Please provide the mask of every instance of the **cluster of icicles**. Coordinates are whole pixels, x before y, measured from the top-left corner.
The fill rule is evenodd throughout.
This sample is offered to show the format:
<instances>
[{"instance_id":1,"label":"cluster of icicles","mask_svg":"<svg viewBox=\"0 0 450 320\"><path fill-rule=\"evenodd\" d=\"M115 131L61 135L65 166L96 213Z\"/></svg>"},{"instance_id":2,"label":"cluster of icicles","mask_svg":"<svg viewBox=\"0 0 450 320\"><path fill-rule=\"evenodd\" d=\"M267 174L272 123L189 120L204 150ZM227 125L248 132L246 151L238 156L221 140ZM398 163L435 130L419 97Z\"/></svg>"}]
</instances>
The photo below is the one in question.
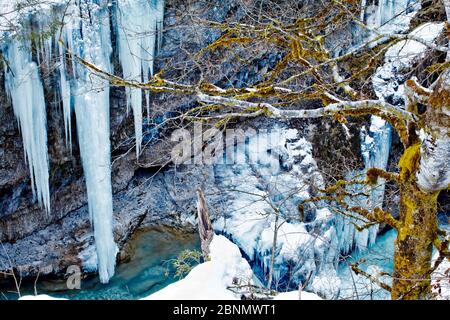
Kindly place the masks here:
<instances>
[{"instance_id":1,"label":"cluster of icicles","mask_svg":"<svg viewBox=\"0 0 450 320\"><path fill-rule=\"evenodd\" d=\"M45 210L50 211L49 164L47 146L46 103L40 69L40 64L54 64L53 58L57 57L56 71L59 82L60 98L63 111L67 146L71 149L72 141L71 115L75 111L78 139L87 188L90 215L94 230L100 280L105 283L113 276L117 249L113 236L110 138L109 117L109 83L93 75L82 65L72 59L68 61L66 53L79 57L108 72L112 72L111 57L112 52L111 29L117 40L117 49L124 78L139 81L147 81L152 74L155 51L161 44L161 33L164 11L164 0L70 0L68 4L64 1L50 9L54 15L59 15L64 23L55 36L41 39L37 52L33 54L31 42L27 36L12 37L3 51L8 62L5 66L6 88L20 126L26 158L29 167L34 197ZM362 0L362 20L372 27L399 23L393 18L403 16L417 0L381 0L377 3L367 0ZM136 88L127 88L127 109L132 108L135 125L136 151L139 156L142 140L142 108L144 104L149 107L149 96ZM365 154L366 168L372 166L385 167L389 153L390 139L390 127L383 124L378 136L373 136L377 148L368 147L371 151ZM39 13L23 18L24 34L34 28L44 31L52 22L50 16ZM376 228L361 236L363 245L375 241ZM371 205L378 206L382 203L383 186L373 197Z\"/></svg>"},{"instance_id":2,"label":"cluster of icicles","mask_svg":"<svg viewBox=\"0 0 450 320\"><path fill-rule=\"evenodd\" d=\"M117 251L113 235L113 208L111 178L110 115L109 86L108 82L94 76L81 64L72 59L67 59L67 52L87 61L108 72L112 71L111 57L112 51L111 30L115 33L118 51L124 78L139 81L147 81L153 74L153 63L156 46L160 46L164 11L164 0L119 0L112 2L105 0L74 1L52 7L48 15L39 13L23 18L21 36L12 36L7 46L3 48L5 58L6 90L12 102L15 115L18 121L23 141L24 150L29 168L34 197L46 211L50 212L49 166L47 143L46 104L43 85L39 70L41 64L57 66L55 75L59 80L59 90L64 117L66 140L68 148L72 149L71 122L72 111L76 113L76 128L87 190L89 211L94 232L97 255L98 270L101 282L106 283L113 276ZM142 140L142 93L140 89L127 89L128 106L132 109L135 122L136 150L138 156ZM40 39L38 47L34 55L29 34L37 28L43 34L57 15L64 24L54 36ZM149 98L146 94L146 105L149 106ZM51 61L56 57L57 62Z\"/></svg>"},{"instance_id":3,"label":"cluster of icicles","mask_svg":"<svg viewBox=\"0 0 450 320\"><path fill-rule=\"evenodd\" d=\"M406 31L409 27L410 20L420 8L420 1L416 0L381 0L377 1L369 0L362 0L361 20L369 29L376 30L386 34L393 33L400 33ZM361 131L361 151L365 166L363 172L349 172L349 178L354 178L354 176L364 176L369 168L373 168L386 169L388 163L391 146L392 127L386 121L376 116L372 116L370 127L368 128L363 127ZM343 253L349 253L354 248L361 251L374 244L378 233L378 225L374 225L361 231L357 231L352 225L345 221L346 217L338 216L338 222L337 227L346 239L353 239L353 243L345 240L341 241L345 246L340 248ZM362 190L359 186L349 187L351 192L356 193L364 191L369 193L370 197L354 197L349 201L351 206L361 206L367 208L373 209L377 207L382 207L384 198L385 188L385 182L381 178L377 186L368 190ZM362 30L358 26L353 37L354 42L352 47L358 47L377 36L377 34ZM385 98L382 92L385 88L378 88L374 85L375 93L379 99L384 100ZM361 221L354 220L355 225L362 225ZM385 86L393 86L394 84L388 81Z\"/></svg>"}]
</instances>

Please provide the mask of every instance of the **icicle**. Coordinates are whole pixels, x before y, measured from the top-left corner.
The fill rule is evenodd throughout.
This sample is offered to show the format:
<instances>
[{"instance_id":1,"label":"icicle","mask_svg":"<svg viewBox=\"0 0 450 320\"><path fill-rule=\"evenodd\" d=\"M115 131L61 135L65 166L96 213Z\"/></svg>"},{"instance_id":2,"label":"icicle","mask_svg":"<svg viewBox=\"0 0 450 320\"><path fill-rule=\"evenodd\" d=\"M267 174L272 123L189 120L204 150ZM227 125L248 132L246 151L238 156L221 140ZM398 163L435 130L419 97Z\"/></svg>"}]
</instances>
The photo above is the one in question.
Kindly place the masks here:
<instances>
[{"instance_id":1,"label":"icicle","mask_svg":"<svg viewBox=\"0 0 450 320\"><path fill-rule=\"evenodd\" d=\"M161 49L162 45L163 33L164 10L164 0L157 0L156 8L157 12L157 32L158 36L157 41L157 52L159 53Z\"/></svg>"},{"instance_id":2,"label":"icicle","mask_svg":"<svg viewBox=\"0 0 450 320\"><path fill-rule=\"evenodd\" d=\"M360 20L363 22L365 22L365 9L367 4L367 0L361 0L361 5Z\"/></svg>"},{"instance_id":3,"label":"icicle","mask_svg":"<svg viewBox=\"0 0 450 320\"><path fill-rule=\"evenodd\" d=\"M67 76L65 67L62 60L60 72L66 74L61 77L61 90L66 92L66 98L69 91L73 94L77 124L77 130L84 173L86 181L90 219L93 225L97 255L99 276L102 283L107 283L114 273L117 250L113 235L113 211L111 177L110 140L109 85L106 81L94 76L81 64L73 64L72 89L69 89L68 82L64 82ZM69 21L64 28L63 37L71 52L104 70L111 72L112 68L110 58L112 52L109 22L109 12L107 8L107 1L100 1L100 5L95 5L91 0L88 7L83 5L79 8L73 8L71 16L73 20ZM93 25L87 20L83 19L79 20L76 15L78 9L87 16L87 10L91 10L91 14L96 16L96 21ZM70 120L70 101L63 102L65 106L65 115L68 124Z\"/></svg>"},{"instance_id":4,"label":"icicle","mask_svg":"<svg viewBox=\"0 0 450 320\"><path fill-rule=\"evenodd\" d=\"M121 62L124 79L147 82L153 74L153 66L155 51L156 40L158 37L158 48L160 48L162 37L161 30L164 11L164 1L155 0L150 2L146 0L118 0L116 9L119 57ZM136 141L136 151L137 157L139 157L142 140L142 90L135 88L126 88L127 98L127 104L133 111ZM146 93L147 114L149 114L149 95Z\"/></svg>"},{"instance_id":5,"label":"icicle","mask_svg":"<svg viewBox=\"0 0 450 320\"><path fill-rule=\"evenodd\" d=\"M10 43L6 53L8 63L8 67L5 80L7 92L12 101L14 113L18 120L23 140L23 144L26 160L28 164L32 183L33 197L50 213L49 169L49 164L47 150L46 108L43 88L36 63L32 62L30 43L25 41L19 42L13 39Z\"/></svg>"},{"instance_id":6,"label":"icicle","mask_svg":"<svg viewBox=\"0 0 450 320\"><path fill-rule=\"evenodd\" d=\"M410 13L416 13L421 7L420 1L416 0L379 0L378 3L368 4L368 0L361 0L361 16L363 21L371 28L381 28L383 33L396 32L401 32L406 30L409 26L409 22L412 16Z\"/></svg>"},{"instance_id":7,"label":"icicle","mask_svg":"<svg viewBox=\"0 0 450 320\"><path fill-rule=\"evenodd\" d=\"M64 56L64 50L62 44L58 42L58 46L60 58L59 64L60 84L60 91L63 108L64 122L65 130L66 144L69 148L72 152L72 146L71 123L71 95L70 84L68 80L66 75L67 73Z\"/></svg>"},{"instance_id":8,"label":"icicle","mask_svg":"<svg viewBox=\"0 0 450 320\"><path fill-rule=\"evenodd\" d=\"M394 33L403 32L407 30L409 26L409 22L420 7L420 1L416 0L381 0L377 2L373 1L361 0L361 19L365 22L368 27L377 29L382 33ZM371 117L371 126L367 132L362 129L361 136L361 151L364 159L365 167L363 171L350 173L350 178L358 174L364 175L369 168L374 168L386 169L389 157L389 153L391 145L391 129L390 125L378 117ZM378 230L378 226L373 226L362 232L357 232L347 219L339 218L337 230L345 234L344 238L348 238L348 241L341 241L340 247L343 252L350 252L354 247L359 250L362 250L374 243ZM356 193L364 191L369 193L369 199L361 198L357 197L349 200L356 205L366 207L372 209L382 206L383 202L385 187L384 181L380 179L379 184L370 190L360 190L357 188L351 191ZM356 46L378 36L377 34L366 33L361 37L360 31L354 34L357 41ZM383 99L378 95L376 85L375 90L379 98ZM357 221L350 221L353 223L360 223ZM378 42L374 41L374 45ZM375 75L374 79L377 80Z\"/></svg>"}]
</instances>

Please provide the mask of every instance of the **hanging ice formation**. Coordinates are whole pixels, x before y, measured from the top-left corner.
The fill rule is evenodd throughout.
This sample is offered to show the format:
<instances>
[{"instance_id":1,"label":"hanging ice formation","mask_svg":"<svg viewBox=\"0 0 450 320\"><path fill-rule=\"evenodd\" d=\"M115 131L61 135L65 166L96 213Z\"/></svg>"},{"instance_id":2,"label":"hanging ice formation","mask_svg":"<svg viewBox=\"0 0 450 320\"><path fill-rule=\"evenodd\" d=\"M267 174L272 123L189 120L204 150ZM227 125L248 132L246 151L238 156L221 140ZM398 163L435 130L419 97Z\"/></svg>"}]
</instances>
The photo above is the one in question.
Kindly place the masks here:
<instances>
[{"instance_id":1,"label":"hanging ice formation","mask_svg":"<svg viewBox=\"0 0 450 320\"><path fill-rule=\"evenodd\" d=\"M71 93L74 105L80 151L87 188L89 214L93 226L97 255L98 271L101 283L106 283L113 276L117 250L113 235L113 211L111 177L109 107L109 84L105 81L92 75L82 64L76 63L72 65L71 82L73 86L68 86L66 75L68 74L64 59L60 65L61 82L60 84L67 129L70 118L70 100L66 100ZM67 44L69 52L108 72L112 71L111 61L110 57L112 53L109 17L109 12L107 8L107 1L90 1L86 4L80 4L78 8L72 6L73 11L69 15L69 19L62 31L61 40ZM79 13L97 17L94 23L86 19L77 19Z\"/></svg>"},{"instance_id":2,"label":"hanging ice formation","mask_svg":"<svg viewBox=\"0 0 450 320\"><path fill-rule=\"evenodd\" d=\"M420 8L420 1L416 0L379 0L380 3L374 13L369 13L364 16L366 24L371 28L377 28L383 33L397 33L406 31L409 27L410 22L412 18ZM363 132L362 151L363 157L365 162L366 170L373 167L382 169L386 169L388 162L391 139L392 128L387 122L376 116L372 116L369 131L364 136ZM385 185L383 180L377 187L372 189L369 201L370 208L381 207L383 203ZM379 99L385 99L386 97L378 91L374 81L375 92ZM390 103L398 103L398 101L393 101ZM391 86L387 82L386 86ZM389 81L394 81L394 78Z\"/></svg>"},{"instance_id":3,"label":"hanging ice formation","mask_svg":"<svg viewBox=\"0 0 450 320\"><path fill-rule=\"evenodd\" d=\"M44 91L40 78L37 64L32 60L31 47L30 41L24 40L11 39L5 54L7 60L5 81L6 87L6 91L12 101L14 112L19 124L22 137L25 155L25 159L28 164L31 180L32 189L34 198L49 212L50 208L49 173L49 165L47 149L47 136L46 107L44 97Z\"/></svg>"},{"instance_id":4,"label":"hanging ice formation","mask_svg":"<svg viewBox=\"0 0 450 320\"><path fill-rule=\"evenodd\" d=\"M63 109L63 115L65 130L66 144L71 152L72 148L72 143L71 114L72 110L71 99L71 94L70 83L67 78L66 71L65 61L64 57L65 57L64 51L63 44L58 41L58 45L59 63L59 71L60 79L59 83L61 100Z\"/></svg>"},{"instance_id":5,"label":"hanging ice formation","mask_svg":"<svg viewBox=\"0 0 450 320\"><path fill-rule=\"evenodd\" d=\"M130 80L141 82L147 82L153 74L153 66L156 42L158 47L161 45L162 25L164 10L164 0L118 0L116 8L116 24L118 43L118 50L124 78ZM126 88L127 98L127 109L131 106L133 112L135 131L137 157L139 157L140 150L142 142L142 90L137 88L130 88ZM145 94L146 99L147 113L149 115L149 93Z\"/></svg>"},{"instance_id":6,"label":"hanging ice formation","mask_svg":"<svg viewBox=\"0 0 450 320\"><path fill-rule=\"evenodd\" d=\"M404 32L409 28L410 21L420 7L420 1L416 0L362 0L361 5L362 9L361 14L361 19L367 26L371 30L376 30L376 32L360 30L359 26L354 34L354 40L353 47L357 47L366 42L370 41L381 34L388 34ZM363 128L361 132L361 151L365 166L364 171L350 173L350 176L360 175L364 176L366 172L369 168L375 168L386 169L388 163L391 140L392 128L386 121L376 116L371 116L371 123L369 128ZM340 247L342 252L350 252L354 247L358 250L364 250L375 242L379 226L375 225L358 232L347 220L347 218L339 217L337 224L337 229L344 234L353 239L353 243L340 239ZM349 200L353 205L357 205L372 209L383 206L385 186L385 182L380 178L378 185L368 190L370 198L358 197ZM374 85L375 91L379 99L385 99L386 97L380 93L380 88ZM386 80L385 86L390 86L390 80ZM352 223L362 224L356 220ZM352 190L357 192L362 190Z\"/></svg>"},{"instance_id":7,"label":"hanging ice formation","mask_svg":"<svg viewBox=\"0 0 450 320\"><path fill-rule=\"evenodd\" d=\"M50 10L58 16L64 11L63 25L54 37L42 37L37 43L34 57L28 40L16 40L12 38L8 46L2 49L8 62L5 66L5 74L6 90L12 101L15 114L20 125L27 162L29 166L33 189L33 193L41 205L50 211L49 175L47 145L46 112L43 85L39 73L39 64L51 65L53 59L57 64L56 75L59 80L59 90L62 106L67 146L71 148L72 141L71 130L71 111L75 110L77 131L83 168L86 181L90 219L93 227L97 256L97 266L101 282L106 283L113 276L117 251L113 235L113 208L111 178L110 115L109 84L88 72L84 66L72 59L66 59L66 46L69 53L93 64L106 71L112 72L111 58L112 48L110 21L111 11L120 15L122 29L117 27L118 49L125 77L139 81L148 81L153 72L153 63L155 47L161 45L163 13L164 1L120 0L112 5L110 0L86 0L84 1L70 1L66 7L56 4L42 7L43 12L31 12L27 15L13 17L19 22L33 20L33 28L45 34L49 26ZM138 155L142 138L142 92L134 89L126 92L135 117L137 146Z\"/></svg>"},{"instance_id":8,"label":"hanging ice formation","mask_svg":"<svg viewBox=\"0 0 450 320\"><path fill-rule=\"evenodd\" d=\"M370 41L369 46L373 47L388 38L378 36L404 32L409 28L410 21L415 14L421 7L420 1L416 0L361 0L361 12L360 19L368 28L368 30L356 25L353 31L352 43L352 47L357 47L363 43Z\"/></svg>"},{"instance_id":9,"label":"hanging ice formation","mask_svg":"<svg viewBox=\"0 0 450 320\"><path fill-rule=\"evenodd\" d=\"M390 33L404 31L408 28L411 19L420 7L420 1L416 0L362 0L362 7L361 20L370 28L381 28L381 32L385 33L392 32Z\"/></svg>"},{"instance_id":10,"label":"hanging ice formation","mask_svg":"<svg viewBox=\"0 0 450 320\"><path fill-rule=\"evenodd\" d=\"M359 180L364 177L368 169L373 168L386 169L388 162L391 144L391 136L392 130L389 124L379 117L371 116L371 124L368 131L364 126L361 131L361 151L364 164L364 169L360 172L353 172L349 174L349 179L353 178L357 175ZM338 216L337 221L337 228L347 235L339 239L340 243L340 247L343 253L348 253L354 248L361 251L375 243L378 231L378 225L374 225L361 231L357 231L352 224L348 223L348 218L344 217ZM384 180L379 179L378 184L367 191L360 186L349 187L350 191L356 194L363 192L368 193L370 197L353 197L348 200L350 206L360 206L372 210L383 205L385 186ZM363 221L355 220L351 222L358 225L363 225ZM353 243L344 239L348 237L353 240Z\"/></svg>"}]
</instances>

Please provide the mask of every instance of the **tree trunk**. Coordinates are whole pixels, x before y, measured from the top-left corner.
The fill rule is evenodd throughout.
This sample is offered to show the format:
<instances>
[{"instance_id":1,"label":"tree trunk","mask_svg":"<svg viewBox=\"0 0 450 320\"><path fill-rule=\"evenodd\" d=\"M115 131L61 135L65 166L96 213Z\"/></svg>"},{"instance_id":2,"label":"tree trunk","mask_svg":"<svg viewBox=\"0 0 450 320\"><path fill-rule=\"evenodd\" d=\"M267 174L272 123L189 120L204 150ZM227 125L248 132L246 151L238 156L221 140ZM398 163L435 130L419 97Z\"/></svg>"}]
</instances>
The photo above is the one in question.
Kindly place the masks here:
<instances>
[{"instance_id":1,"label":"tree trunk","mask_svg":"<svg viewBox=\"0 0 450 320\"><path fill-rule=\"evenodd\" d=\"M278 231L279 227L278 225L279 219L279 213L277 210L275 218L274 227L273 239L271 255L269 271L267 287L270 290L272 286L273 276L274 271L275 257L277 246Z\"/></svg>"},{"instance_id":2,"label":"tree trunk","mask_svg":"<svg viewBox=\"0 0 450 320\"><path fill-rule=\"evenodd\" d=\"M399 163L400 170L400 219L401 223L395 243L394 260L394 269L392 290L391 294L393 300L402 299L412 300L421 299L429 299L431 295L430 276L433 242L436 239L438 227L437 220L437 197L440 192L424 192L417 186L416 179L416 173L418 169L420 161L420 143L410 147L406 150Z\"/></svg>"},{"instance_id":3,"label":"tree trunk","mask_svg":"<svg viewBox=\"0 0 450 320\"><path fill-rule=\"evenodd\" d=\"M429 299L431 294L430 276L433 242L437 235L437 195L433 194L425 194L419 190L407 191L402 192L400 208L402 217L401 220L405 222L402 227L398 230L398 235L395 242L394 263L394 270L392 292L392 299Z\"/></svg>"}]
</instances>

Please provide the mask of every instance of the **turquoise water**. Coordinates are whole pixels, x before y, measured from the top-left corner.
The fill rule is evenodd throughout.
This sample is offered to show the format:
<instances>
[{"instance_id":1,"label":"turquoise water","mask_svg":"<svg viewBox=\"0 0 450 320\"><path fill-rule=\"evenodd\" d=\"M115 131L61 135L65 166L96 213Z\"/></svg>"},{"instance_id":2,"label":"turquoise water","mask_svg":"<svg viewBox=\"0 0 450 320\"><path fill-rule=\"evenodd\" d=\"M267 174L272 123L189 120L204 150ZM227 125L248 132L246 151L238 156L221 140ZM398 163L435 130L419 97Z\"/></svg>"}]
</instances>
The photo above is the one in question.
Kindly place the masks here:
<instances>
[{"instance_id":1,"label":"turquoise water","mask_svg":"<svg viewBox=\"0 0 450 320\"><path fill-rule=\"evenodd\" d=\"M125 299L138 299L151 294L178 280L174 276L173 261L184 249L201 250L197 234L185 234L174 232L169 229L153 229L141 233L131 241L133 249L130 254L130 259L126 262L119 264L116 268L116 275L105 285L100 283L98 277L94 276L82 280L81 290L67 290L65 280L44 280L37 283L37 294L46 294L56 297L61 297L71 299L102 299L106 300ZM393 267L393 261L394 241L396 237L396 230L390 230L377 238L376 244L363 252L354 252L339 264L338 271L338 276L341 282L338 295L332 298L337 299L389 299L389 293L373 284L364 277L355 277L350 271L350 265L355 262L360 262L359 268L371 274L378 272L385 272L392 275ZM34 294L33 284L26 284L21 289L22 295L29 294ZM5 294L4 296L0 295L0 300L5 298L12 299L18 298L15 294ZM382 277L383 281L390 285L390 277Z\"/></svg>"},{"instance_id":2,"label":"turquoise water","mask_svg":"<svg viewBox=\"0 0 450 320\"><path fill-rule=\"evenodd\" d=\"M153 293L159 290L178 279L174 277L174 271L172 262L183 250L188 249L192 250L200 248L198 236L194 234L181 234L165 229L157 230L154 229L140 233L132 242L132 250L130 259L126 262L117 265L115 275L108 284L100 284L98 277L94 276L81 281L81 290L67 290L65 280L38 281L37 288L38 294L47 294L51 296L72 299L103 299L107 300L124 299L138 299ZM22 287L21 291L22 295L34 294L33 284L27 284ZM6 294L7 299L14 299L18 297L14 294Z\"/></svg>"},{"instance_id":3,"label":"turquoise water","mask_svg":"<svg viewBox=\"0 0 450 320\"><path fill-rule=\"evenodd\" d=\"M391 278L387 276L379 276L379 273L383 272L391 275L393 271L393 264L394 242L397 234L395 230L390 230L385 233L377 237L376 243L368 249L361 252L354 252L344 261L338 266L338 276L341 282L338 299L365 300L379 300L390 299L390 294L386 290L382 289L363 276L357 276L351 272L351 264L359 261L359 269L360 269L376 277L389 285L391 284Z\"/></svg>"}]
</instances>

